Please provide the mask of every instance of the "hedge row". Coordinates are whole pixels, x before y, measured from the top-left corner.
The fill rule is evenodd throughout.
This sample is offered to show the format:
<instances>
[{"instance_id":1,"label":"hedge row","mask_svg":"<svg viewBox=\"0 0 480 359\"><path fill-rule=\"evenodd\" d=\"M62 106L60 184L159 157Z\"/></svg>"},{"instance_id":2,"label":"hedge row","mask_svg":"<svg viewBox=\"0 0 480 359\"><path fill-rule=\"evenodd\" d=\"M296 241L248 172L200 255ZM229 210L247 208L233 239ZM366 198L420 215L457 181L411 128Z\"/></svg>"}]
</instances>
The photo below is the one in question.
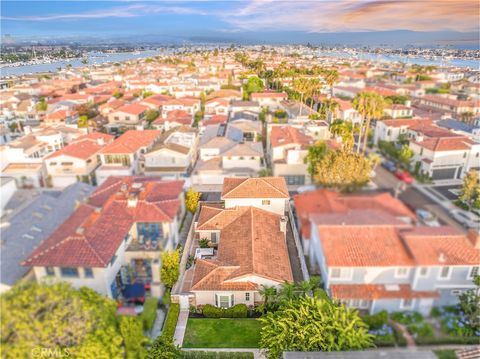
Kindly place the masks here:
<instances>
[{"instance_id":1,"label":"hedge row","mask_svg":"<svg viewBox=\"0 0 480 359\"><path fill-rule=\"evenodd\" d=\"M248 314L248 307L244 304L238 304L226 309L224 308L219 308L212 305L207 304L203 308L202 314L207 318L247 318Z\"/></svg>"},{"instance_id":2,"label":"hedge row","mask_svg":"<svg viewBox=\"0 0 480 359\"><path fill-rule=\"evenodd\" d=\"M374 339L374 345L377 347L391 347L395 346L396 343L395 338L390 336L391 337L383 338L378 338L378 337Z\"/></svg>"},{"instance_id":3,"label":"hedge row","mask_svg":"<svg viewBox=\"0 0 480 359\"><path fill-rule=\"evenodd\" d=\"M180 305L177 303L172 303L170 306L168 314L163 327L162 336L167 336L165 337L173 338L180 311Z\"/></svg>"},{"instance_id":4,"label":"hedge row","mask_svg":"<svg viewBox=\"0 0 480 359\"><path fill-rule=\"evenodd\" d=\"M143 323L144 330L150 331L153 328L155 320L156 320L157 312L158 299L156 298L150 297L145 300L144 307L143 311L140 317Z\"/></svg>"},{"instance_id":5,"label":"hedge row","mask_svg":"<svg viewBox=\"0 0 480 359\"><path fill-rule=\"evenodd\" d=\"M181 356L182 359L253 359L255 355L251 352L223 352L201 351L182 351Z\"/></svg>"},{"instance_id":6,"label":"hedge row","mask_svg":"<svg viewBox=\"0 0 480 359\"><path fill-rule=\"evenodd\" d=\"M465 345L473 344L471 345L480 345L480 337L471 337L449 336L443 337L416 337L415 341L417 345L438 345L442 344Z\"/></svg>"}]
</instances>

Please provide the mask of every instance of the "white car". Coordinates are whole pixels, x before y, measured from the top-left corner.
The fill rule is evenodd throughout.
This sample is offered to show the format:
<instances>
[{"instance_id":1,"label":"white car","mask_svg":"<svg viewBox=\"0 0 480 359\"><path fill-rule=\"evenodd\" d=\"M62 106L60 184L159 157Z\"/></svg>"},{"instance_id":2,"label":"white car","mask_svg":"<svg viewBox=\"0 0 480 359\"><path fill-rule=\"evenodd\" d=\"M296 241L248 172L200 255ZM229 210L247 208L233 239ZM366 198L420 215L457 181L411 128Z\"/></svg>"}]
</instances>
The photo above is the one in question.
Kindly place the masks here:
<instances>
[{"instance_id":1,"label":"white car","mask_svg":"<svg viewBox=\"0 0 480 359\"><path fill-rule=\"evenodd\" d=\"M426 225L427 226L434 227L438 227L441 225L440 224L437 218L430 212L426 210L422 209L417 209L416 212L417 219L422 223Z\"/></svg>"},{"instance_id":2,"label":"white car","mask_svg":"<svg viewBox=\"0 0 480 359\"><path fill-rule=\"evenodd\" d=\"M468 228L477 229L475 230L480 230L480 217L476 215L473 213L469 212L459 209L455 209L450 211L450 213L453 217L453 218L459 222L464 226Z\"/></svg>"}]
</instances>

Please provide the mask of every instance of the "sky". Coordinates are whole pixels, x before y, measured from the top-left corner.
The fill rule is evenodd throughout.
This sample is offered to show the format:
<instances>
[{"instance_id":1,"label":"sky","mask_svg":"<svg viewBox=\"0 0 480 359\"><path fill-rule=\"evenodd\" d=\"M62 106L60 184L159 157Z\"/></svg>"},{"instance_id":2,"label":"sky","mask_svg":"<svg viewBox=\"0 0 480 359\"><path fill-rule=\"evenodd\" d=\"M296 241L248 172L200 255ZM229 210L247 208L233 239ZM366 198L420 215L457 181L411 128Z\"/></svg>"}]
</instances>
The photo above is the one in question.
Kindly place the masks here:
<instances>
[{"instance_id":1,"label":"sky","mask_svg":"<svg viewBox=\"0 0 480 359\"><path fill-rule=\"evenodd\" d=\"M397 30L406 30L422 32L478 32L479 26L478 16L479 4L477 0L325 0L294 1L272 0L192 1L51 1L7 1L1 0L1 35L9 34L15 38L41 38L96 37L109 38L144 35L154 35L178 38L187 36L232 38L249 33L261 38L265 34L274 39L276 33L280 39L285 32L294 33L298 36L326 33L365 32L379 32Z\"/></svg>"}]
</instances>

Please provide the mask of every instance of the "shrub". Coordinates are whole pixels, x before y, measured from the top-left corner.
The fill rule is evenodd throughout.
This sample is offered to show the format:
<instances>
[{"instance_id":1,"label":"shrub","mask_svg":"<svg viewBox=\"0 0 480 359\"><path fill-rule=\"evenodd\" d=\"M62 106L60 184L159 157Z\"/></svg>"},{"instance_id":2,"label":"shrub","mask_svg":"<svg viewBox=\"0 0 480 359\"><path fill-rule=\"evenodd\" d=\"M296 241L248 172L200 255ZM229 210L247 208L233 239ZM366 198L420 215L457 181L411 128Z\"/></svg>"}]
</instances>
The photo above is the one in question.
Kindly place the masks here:
<instances>
[{"instance_id":1,"label":"shrub","mask_svg":"<svg viewBox=\"0 0 480 359\"><path fill-rule=\"evenodd\" d=\"M168 314L163 327L162 336L173 338L180 311L180 305L177 303L172 303L170 306Z\"/></svg>"},{"instance_id":2,"label":"shrub","mask_svg":"<svg viewBox=\"0 0 480 359\"><path fill-rule=\"evenodd\" d=\"M144 308L142 313L140 317L143 323L143 326L145 330L150 331L153 327L157 314L157 309L158 299L156 298L150 297L148 298L147 298L144 304Z\"/></svg>"},{"instance_id":3,"label":"shrub","mask_svg":"<svg viewBox=\"0 0 480 359\"><path fill-rule=\"evenodd\" d=\"M209 240L207 238L203 238L199 240L199 244L200 248L209 248L209 244L208 246Z\"/></svg>"},{"instance_id":4,"label":"shrub","mask_svg":"<svg viewBox=\"0 0 480 359\"><path fill-rule=\"evenodd\" d=\"M244 304L238 304L226 309L217 307L208 304L203 307L203 312L204 317L209 318L246 318L248 315L248 307Z\"/></svg>"},{"instance_id":5,"label":"shrub","mask_svg":"<svg viewBox=\"0 0 480 359\"><path fill-rule=\"evenodd\" d=\"M430 316L434 318L437 318L441 316L441 312L439 308L437 307L433 307L431 311Z\"/></svg>"},{"instance_id":6,"label":"shrub","mask_svg":"<svg viewBox=\"0 0 480 359\"><path fill-rule=\"evenodd\" d=\"M164 293L162 297L162 304L166 306L170 304L171 302L171 293L170 289L167 288Z\"/></svg>"},{"instance_id":7,"label":"shrub","mask_svg":"<svg viewBox=\"0 0 480 359\"><path fill-rule=\"evenodd\" d=\"M363 318L364 322L368 325L369 329L373 330L377 330L383 327L383 325L387 324L388 320L388 314L385 310L372 315L367 315L363 316Z\"/></svg>"},{"instance_id":8,"label":"shrub","mask_svg":"<svg viewBox=\"0 0 480 359\"><path fill-rule=\"evenodd\" d=\"M392 320L404 325L407 325L420 322L423 320L423 316L420 313L416 312L394 312L389 316Z\"/></svg>"},{"instance_id":9,"label":"shrub","mask_svg":"<svg viewBox=\"0 0 480 359\"><path fill-rule=\"evenodd\" d=\"M195 351L184 351L180 354L182 359L253 359L255 355L251 352L229 352Z\"/></svg>"},{"instance_id":10,"label":"shrub","mask_svg":"<svg viewBox=\"0 0 480 359\"><path fill-rule=\"evenodd\" d=\"M410 324L408 327L408 331L415 337L413 338L424 337L432 337L434 333L433 334L433 329L431 325L427 323L413 323L415 324Z\"/></svg>"}]
</instances>

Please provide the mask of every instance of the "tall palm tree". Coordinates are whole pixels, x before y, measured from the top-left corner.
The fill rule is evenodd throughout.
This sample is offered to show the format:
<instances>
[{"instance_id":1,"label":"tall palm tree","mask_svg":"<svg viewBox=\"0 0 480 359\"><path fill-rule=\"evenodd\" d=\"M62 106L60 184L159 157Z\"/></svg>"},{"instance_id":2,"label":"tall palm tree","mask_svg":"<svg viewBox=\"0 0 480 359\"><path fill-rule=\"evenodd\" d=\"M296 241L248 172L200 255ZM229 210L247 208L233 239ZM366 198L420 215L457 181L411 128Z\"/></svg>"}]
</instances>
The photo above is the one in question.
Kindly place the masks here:
<instances>
[{"instance_id":1,"label":"tall palm tree","mask_svg":"<svg viewBox=\"0 0 480 359\"><path fill-rule=\"evenodd\" d=\"M338 110L339 106L338 102L335 101L331 99L327 99L323 101L321 108L322 114L324 114L326 120L329 113L330 114L334 117L337 110Z\"/></svg>"},{"instance_id":2,"label":"tall palm tree","mask_svg":"<svg viewBox=\"0 0 480 359\"><path fill-rule=\"evenodd\" d=\"M270 306L271 302L275 302L276 300L275 298L277 294L277 291L275 287L271 286L262 285L259 291L259 294L263 297L264 301L263 305L264 307L264 312L266 312L269 308L269 304Z\"/></svg>"},{"instance_id":3,"label":"tall palm tree","mask_svg":"<svg viewBox=\"0 0 480 359\"><path fill-rule=\"evenodd\" d=\"M356 153L359 153L362 139L363 134L363 146L362 151L365 152L367 144L368 134L370 123L373 118L378 118L383 115L384 105L384 100L382 96L374 92L361 92L354 98L353 103L353 108L361 114L364 119L363 132L361 127L358 138Z\"/></svg>"},{"instance_id":4,"label":"tall palm tree","mask_svg":"<svg viewBox=\"0 0 480 359\"><path fill-rule=\"evenodd\" d=\"M296 290L295 284L287 282L285 282L281 285L280 294L279 292L281 300L289 300L294 298L295 296L295 288Z\"/></svg>"},{"instance_id":5,"label":"tall palm tree","mask_svg":"<svg viewBox=\"0 0 480 359\"><path fill-rule=\"evenodd\" d=\"M337 70L333 69L334 70L325 70L323 76L325 81L329 87L330 89L330 97L333 96L333 86L339 79L339 74Z\"/></svg>"}]
</instances>

